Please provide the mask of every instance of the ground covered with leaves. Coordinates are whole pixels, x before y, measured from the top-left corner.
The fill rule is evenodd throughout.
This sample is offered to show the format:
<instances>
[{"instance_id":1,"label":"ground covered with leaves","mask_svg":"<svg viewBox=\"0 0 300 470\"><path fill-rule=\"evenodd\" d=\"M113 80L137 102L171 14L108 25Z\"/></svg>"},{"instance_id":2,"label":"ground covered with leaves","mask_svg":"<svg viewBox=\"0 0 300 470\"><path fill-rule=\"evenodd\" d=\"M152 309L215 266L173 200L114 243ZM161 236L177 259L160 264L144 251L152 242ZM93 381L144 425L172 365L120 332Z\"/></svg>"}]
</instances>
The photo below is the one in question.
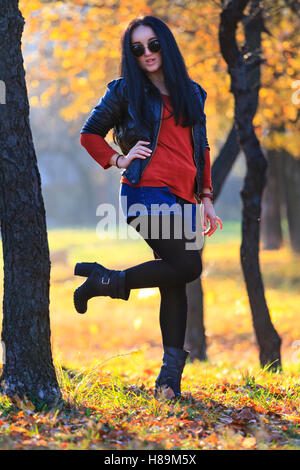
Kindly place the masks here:
<instances>
[{"instance_id":1,"label":"ground covered with leaves","mask_svg":"<svg viewBox=\"0 0 300 470\"><path fill-rule=\"evenodd\" d=\"M299 271L300 259L286 247L274 252L261 251L260 257L268 304L273 323L282 339L282 355L283 371L275 373L259 368L258 352L252 326L251 315L239 261L238 227L233 224L227 227L227 234L215 234L207 242L204 252L204 268L202 276L204 295L208 361L187 362L182 381L182 398L175 402L153 398L154 381L160 369L162 352L158 317L160 297L158 289L132 290L129 302L107 298L96 298L90 301L88 314L79 316L72 306L72 293L81 281L72 275L75 261L98 261L109 267L122 269L153 258L151 252L142 240L99 240L92 231L49 231L49 237L52 262L50 307L51 313L52 347L56 370L65 405L58 409L36 411L29 401L11 400L4 396L0 397L0 449L124 449L128 450L177 449L263 450L268 449L300 449L300 397L299 370L300 323L298 315L299 295Z\"/></svg>"}]
</instances>

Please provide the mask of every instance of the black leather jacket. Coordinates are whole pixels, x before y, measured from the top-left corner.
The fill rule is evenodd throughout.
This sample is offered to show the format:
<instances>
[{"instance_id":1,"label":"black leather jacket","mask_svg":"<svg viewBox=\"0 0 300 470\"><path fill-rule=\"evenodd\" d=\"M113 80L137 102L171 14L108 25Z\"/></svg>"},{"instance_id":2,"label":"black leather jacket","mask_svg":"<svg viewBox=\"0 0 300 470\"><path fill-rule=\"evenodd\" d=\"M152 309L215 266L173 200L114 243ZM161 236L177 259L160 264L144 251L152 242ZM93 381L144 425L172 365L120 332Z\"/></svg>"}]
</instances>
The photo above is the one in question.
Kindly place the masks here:
<instances>
[{"instance_id":1,"label":"black leather jacket","mask_svg":"<svg viewBox=\"0 0 300 470\"><path fill-rule=\"evenodd\" d=\"M151 142L150 148L153 150L149 158L143 159L133 159L127 168L122 172L122 176L126 177L132 185L138 184L144 171L150 162L156 148L158 136L161 124L161 118L163 109L162 97L157 98L149 94L149 85L145 85L145 91L149 97L149 106L152 106L155 118L151 131L135 121L131 112L126 96L126 83L124 77L120 77L117 79L113 80L107 84L108 89L93 110L82 128L81 133L89 133L101 135L104 139L110 129L114 129L114 139L121 149L125 156L138 140L142 140ZM200 202L199 193L201 192L204 166L205 162L205 147L209 148L206 131L206 116L204 112L204 105L207 94L205 90L195 81L191 80L195 93L195 99L199 100L199 105L203 111L203 120L192 126L192 130L194 149L193 155L196 168L197 168L195 190L196 201Z\"/></svg>"}]
</instances>

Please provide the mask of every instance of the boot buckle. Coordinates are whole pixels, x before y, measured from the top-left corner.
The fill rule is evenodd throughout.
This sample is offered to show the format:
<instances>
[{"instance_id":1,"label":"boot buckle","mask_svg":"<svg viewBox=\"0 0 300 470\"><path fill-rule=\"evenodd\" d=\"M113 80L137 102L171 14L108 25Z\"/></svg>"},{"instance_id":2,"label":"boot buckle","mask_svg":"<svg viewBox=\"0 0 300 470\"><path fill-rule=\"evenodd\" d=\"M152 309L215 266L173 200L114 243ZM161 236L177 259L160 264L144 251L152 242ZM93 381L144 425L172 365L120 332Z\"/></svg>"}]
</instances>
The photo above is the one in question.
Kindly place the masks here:
<instances>
[{"instance_id":1,"label":"boot buckle","mask_svg":"<svg viewBox=\"0 0 300 470\"><path fill-rule=\"evenodd\" d=\"M106 282L104 277L102 277L101 283L104 284L109 284L110 282L110 278L106 279L108 280Z\"/></svg>"}]
</instances>

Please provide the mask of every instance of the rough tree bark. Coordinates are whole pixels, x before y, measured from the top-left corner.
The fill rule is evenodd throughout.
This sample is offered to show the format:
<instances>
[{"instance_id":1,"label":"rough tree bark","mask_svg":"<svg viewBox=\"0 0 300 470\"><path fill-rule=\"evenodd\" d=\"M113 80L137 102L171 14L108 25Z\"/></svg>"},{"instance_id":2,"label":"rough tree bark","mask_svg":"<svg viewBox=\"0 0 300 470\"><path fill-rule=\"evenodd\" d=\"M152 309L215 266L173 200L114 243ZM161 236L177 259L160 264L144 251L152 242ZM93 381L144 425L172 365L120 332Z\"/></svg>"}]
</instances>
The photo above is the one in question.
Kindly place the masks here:
<instances>
[{"instance_id":1,"label":"rough tree bark","mask_svg":"<svg viewBox=\"0 0 300 470\"><path fill-rule=\"evenodd\" d=\"M266 182L266 172L267 164L254 130L252 121L253 117L251 98L252 94L247 80L246 65L243 54L250 51L240 51L236 42L236 31L238 23L243 18L245 9L250 0L233 0L224 2L219 33L219 38L222 55L227 64L231 80L231 91L234 95L235 105L235 123L240 145L246 157L247 171L241 195L243 204L242 219L242 242L240 250L241 262L249 298L255 332L259 347L260 355L260 362L262 366L268 366L273 370L281 368L281 357L280 352L281 340L272 324L264 293L264 288L259 263L259 225L260 221L262 192ZM256 9L256 14L261 14L258 0L250 5Z\"/></svg>"},{"instance_id":2,"label":"rough tree bark","mask_svg":"<svg viewBox=\"0 0 300 470\"><path fill-rule=\"evenodd\" d=\"M50 264L44 205L41 190L41 184L29 121L29 107L21 49L21 40L24 24L24 20L18 8L18 0L0 0L1 19L0 24L0 79L4 81L6 88L6 103L0 105L0 181L1 185L0 202L1 231L3 244L4 272L3 322L2 335L6 353L1 380L1 391L10 397L29 398L34 404L51 406L60 401L61 396L53 365L50 340L49 301L49 288Z\"/></svg>"}]
</instances>

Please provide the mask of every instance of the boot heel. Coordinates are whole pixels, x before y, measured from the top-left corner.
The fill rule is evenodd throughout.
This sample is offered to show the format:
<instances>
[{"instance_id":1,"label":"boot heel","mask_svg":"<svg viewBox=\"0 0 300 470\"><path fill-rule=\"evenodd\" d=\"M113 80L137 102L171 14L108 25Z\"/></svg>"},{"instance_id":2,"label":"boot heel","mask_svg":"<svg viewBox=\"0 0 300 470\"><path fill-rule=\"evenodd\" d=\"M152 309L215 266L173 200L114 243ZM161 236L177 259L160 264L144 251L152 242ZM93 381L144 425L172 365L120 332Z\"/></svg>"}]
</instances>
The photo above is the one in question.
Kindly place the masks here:
<instances>
[{"instance_id":1,"label":"boot heel","mask_svg":"<svg viewBox=\"0 0 300 470\"><path fill-rule=\"evenodd\" d=\"M179 398L181 395L181 379L186 360L189 353L182 349L168 346L164 346L163 364L160 371L155 383L155 395L158 395L162 390L165 396L169 398ZM173 391L174 397L171 396L172 394Z\"/></svg>"},{"instance_id":2,"label":"boot heel","mask_svg":"<svg viewBox=\"0 0 300 470\"><path fill-rule=\"evenodd\" d=\"M88 277L92 271L96 263L89 263L81 262L83 263L78 263L75 265L74 274L79 276Z\"/></svg>"}]
</instances>

